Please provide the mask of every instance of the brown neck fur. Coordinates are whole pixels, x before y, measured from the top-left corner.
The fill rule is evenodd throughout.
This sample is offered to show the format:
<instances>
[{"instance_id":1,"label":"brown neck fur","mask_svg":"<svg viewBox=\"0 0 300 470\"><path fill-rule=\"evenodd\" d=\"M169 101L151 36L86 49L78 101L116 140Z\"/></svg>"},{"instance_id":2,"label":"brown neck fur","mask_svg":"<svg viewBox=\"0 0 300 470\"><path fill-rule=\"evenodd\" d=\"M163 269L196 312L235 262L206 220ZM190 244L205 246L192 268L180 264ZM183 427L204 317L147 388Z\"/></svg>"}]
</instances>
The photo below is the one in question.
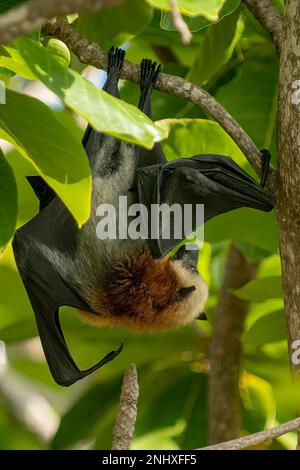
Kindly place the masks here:
<instances>
[{"instance_id":1,"label":"brown neck fur","mask_svg":"<svg viewBox=\"0 0 300 470\"><path fill-rule=\"evenodd\" d=\"M118 259L109 278L104 286L104 297L95 302L98 304L99 310L103 309L113 315L118 317L127 316L147 323L153 321L153 316L158 316L160 311L172 304L177 300L178 281L177 276L171 265L168 257L160 261L153 259L149 252L145 250L130 256L126 255L122 258Z\"/></svg>"}]
</instances>

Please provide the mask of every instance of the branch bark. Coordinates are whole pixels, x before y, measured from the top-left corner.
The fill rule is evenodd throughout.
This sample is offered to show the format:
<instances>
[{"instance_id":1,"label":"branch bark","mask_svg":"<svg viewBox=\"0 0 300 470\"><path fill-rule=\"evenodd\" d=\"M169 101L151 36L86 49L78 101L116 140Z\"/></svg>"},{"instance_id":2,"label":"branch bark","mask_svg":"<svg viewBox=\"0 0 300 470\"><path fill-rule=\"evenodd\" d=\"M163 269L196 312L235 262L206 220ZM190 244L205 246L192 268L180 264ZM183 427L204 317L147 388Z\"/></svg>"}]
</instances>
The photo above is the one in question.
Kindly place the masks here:
<instances>
[{"instance_id":1,"label":"branch bark","mask_svg":"<svg viewBox=\"0 0 300 470\"><path fill-rule=\"evenodd\" d=\"M270 34L275 44L278 51L280 51L281 45L282 21L282 17L277 9L271 0L243 0L248 8L259 21L262 25Z\"/></svg>"},{"instance_id":2,"label":"branch bark","mask_svg":"<svg viewBox=\"0 0 300 470\"><path fill-rule=\"evenodd\" d=\"M236 297L229 290L239 288L255 278L259 264L258 262L248 262L242 252L233 244L230 249L222 287L220 291L218 304L215 317L211 345L211 362L209 386L209 439L211 443L223 442L240 436L241 428L239 384L242 349L241 337L243 333L245 317L249 307L249 303Z\"/></svg>"},{"instance_id":3,"label":"branch bark","mask_svg":"<svg viewBox=\"0 0 300 470\"><path fill-rule=\"evenodd\" d=\"M30 0L8 11L0 17L0 44L4 44L13 40L17 37L33 30L45 24L47 21L55 16L63 16L74 12L81 13L98 10L106 6L111 6L120 2L120 0L34 0Z\"/></svg>"},{"instance_id":4,"label":"branch bark","mask_svg":"<svg viewBox=\"0 0 300 470\"><path fill-rule=\"evenodd\" d=\"M295 84L299 86L300 72L300 31L299 27L300 17L300 4L298 0L286 0L285 5L285 12L283 25L280 70L279 111L278 138L278 150L279 194L277 212L280 236L280 247L286 320L288 336L290 365L295 379L295 384L300 393L300 365L293 358L293 343L300 339L300 251L299 247L300 233L300 162L299 158L300 140L300 130L299 109L300 101L296 92ZM295 412L300 413L300 404Z\"/></svg>"},{"instance_id":5,"label":"branch bark","mask_svg":"<svg viewBox=\"0 0 300 470\"><path fill-rule=\"evenodd\" d=\"M233 118L208 92L180 77L161 73L155 86L160 91L193 102L201 107L217 121L239 146L259 176L261 171L261 157L260 152L253 141L241 127ZM70 25L65 23L59 19L53 19L47 23L43 29L43 33L48 36L55 36L62 40L78 57L82 63L89 64L101 69L107 70L107 55L98 45L80 37L77 31ZM125 60L121 78L137 83L140 81L140 66ZM268 187L276 193L275 175L274 171L270 173L268 180Z\"/></svg>"},{"instance_id":6,"label":"branch bark","mask_svg":"<svg viewBox=\"0 0 300 470\"><path fill-rule=\"evenodd\" d=\"M182 42L187 45L191 42L192 38L192 34L184 20L179 9L178 5L176 0L170 0L172 21L175 27L181 36Z\"/></svg>"},{"instance_id":7,"label":"branch bark","mask_svg":"<svg viewBox=\"0 0 300 470\"><path fill-rule=\"evenodd\" d=\"M120 401L118 413L114 428L112 450L129 450L134 432L137 413L137 403L139 395L139 390L137 372L135 364L132 364L125 374L120 397Z\"/></svg>"},{"instance_id":8,"label":"branch bark","mask_svg":"<svg viewBox=\"0 0 300 470\"><path fill-rule=\"evenodd\" d=\"M293 420L283 424L277 426L271 429L256 433L248 436L214 445L202 448L196 450L239 450L254 446L265 442L293 431L300 430L300 417Z\"/></svg>"}]
</instances>

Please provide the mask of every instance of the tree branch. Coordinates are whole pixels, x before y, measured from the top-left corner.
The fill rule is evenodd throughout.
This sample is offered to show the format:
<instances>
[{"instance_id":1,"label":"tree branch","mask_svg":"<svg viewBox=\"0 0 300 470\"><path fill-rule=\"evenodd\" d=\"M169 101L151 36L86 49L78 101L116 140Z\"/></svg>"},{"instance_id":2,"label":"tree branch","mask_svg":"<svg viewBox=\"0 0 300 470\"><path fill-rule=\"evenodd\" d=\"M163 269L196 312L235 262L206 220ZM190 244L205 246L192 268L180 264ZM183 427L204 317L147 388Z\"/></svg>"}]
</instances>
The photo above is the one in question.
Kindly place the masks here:
<instances>
[{"instance_id":1,"label":"tree branch","mask_svg":"<svg viewBox=\"0 0 300 470\"><path fill-rule=\"evenodd\" d=\"M208 92L180 77L161 73L155 86L158 90L167 94L176 96L183 99L191 101L198 105L214 118L232 138L240 148L259 176L261 172L261 155L259 150L253 141L235 120ZM76 30L70 25L65 23L60 19L52 19L47 23L43 29L43 35L59 37L78 57L82 63L88 64L106 70L107 68L107 54L95 43L91 43L87 40L82 38ZM140 66L126 60L120 77L138 84L140 80ZM276 188L275 179L275 172L270 172L268 180L268 187L275 192Z\"/></svg>"},{"instance_id":2,"label":"tree branch","mask_svg":"<svg viewBox=\"0 0 300 470\"><path fill-rule=\"evenodd\" d=\"M293 360L295 349L293 345L297 343L300 338L300 255L299 244L300 222L300 163L298 158L300 143L299 99L296 94L300 67L300 52L299 48L300 38L299 22L300 18L300 5L298 0L287 0L285 4L285 12L282 36L282 45L280 67L279 119L278 132L278 140L279 148L278 157L279 179L279 201L277 212L280 236L280 247L286 321L287 325L290 363L295 379L295 386L300 388L300 366L299 361Z\"/></svg>"},{"instance_id":3,"label":"tree branch","mask_svg":"<svg viewBox=\"0 0 300 470\"><path fill-rule=\"evenodd\" d=\"M241 340L243 332L245 317L249 307L249 303L234 296L229 290L239 288L255 278L259 263L247 261L243 253L233 244L230 249L226 266L223 284L219 296L219 300L214 321L211 345L211 362L209 382L209 437L211 444L239 437L241 430L240 405L239 385L242 350L242 344Z\"/></svg>"},{"instance_id":4,"label":"tree branch","mask_svg":"<svg viewBox=\"0 0 300 470\"><path fill-rule=\"evenodd\" d=\"M190 43L192 39L192 34L184 20L179 9L178 5L176 0L170 0L172 21L174 26L177 30L181 36L182 43L186 45Z\"/></svg>"},{"instance_id":5,"label":"tree branch","mask_svg":"<svg viewBox=\"0 0 300 470\"><path fill-rule=\"evenodd\" d=\"M129 450L134 432L137 413L137 403L139 395L139 390L137 372L135 364L132 364L125 374L120 397L120 401L118 413L113 432L113 439L112 450Z\"/></svg>"},{"instance_id":6,"label":"tree branch","mask_svg":"<svg viewBox=\"0 0 300 470\"><path fill-rule=\"evenodd\" d=\"M271 440L276 437L278 437L290 432L300 430L300 417L293 420L270 429L246 436L241 438L210 446L202 448L196 450L239 450L254 446L265 442Z\"/></svg>"},{"instance_id":7,"label":"tree branch","mask_svg":"<svg viewBox=\"0 0 300 470\"><path fill-rule=\"evenodd\" d=\"M30 0L12 9L0 16L0 44L7 43L13 40L17 37L33 30L45 24L47 21L55 16L63 16L72 13L81 13L98 10L106 6L111 6L120 2L120 0L34 0Z\"/></svg>"},{"instance_id":8,"label":"tree branch","mask_svg":"<svg viewBox=\"0 0 300 470\"><path fill-rule=\"evenodd\" d=\"M278 51L280 51L281 45L282 21L282 17L277 9L271 0L243 0L248 8L258 20L266 30L270 33Z\"/></svg>"}]
</instances>

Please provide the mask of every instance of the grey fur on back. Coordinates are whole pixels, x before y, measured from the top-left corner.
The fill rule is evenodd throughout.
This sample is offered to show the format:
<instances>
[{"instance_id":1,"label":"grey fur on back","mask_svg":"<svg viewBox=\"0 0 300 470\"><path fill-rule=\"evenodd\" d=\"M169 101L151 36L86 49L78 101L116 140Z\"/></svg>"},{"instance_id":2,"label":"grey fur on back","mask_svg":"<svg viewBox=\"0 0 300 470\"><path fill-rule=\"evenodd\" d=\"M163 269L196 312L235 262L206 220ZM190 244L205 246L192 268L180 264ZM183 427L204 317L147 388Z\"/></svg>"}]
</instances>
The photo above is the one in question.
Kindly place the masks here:
<instances>
[{"instance_id":1,"label":"grey fur on back","mask_svg":"<svg viewBox=\"0 0 300 470\"><path fill-rule=\"evenodd\" d=\"M113 240L107 239L101 240L97 237L96 228L98 221L96 212L99 205L104 203L113 205L116 209L116 213L118 218L119 196L128 196L128 206L138 201L136 194L130 191L134 179L138 150L136 146L111 136L92 131L86 149L90 161L92 177L92 188L91 211L89 220L78 232L76 238L76 248L74 253L67 254L47 248L45 245L40 245L39 249L49 260L59 273L79 294L85 298L87 292L96 291L102 286L109 273L115 259L125 253L130 255L141 249L146 248L146 242L142 240Z\"/></svg>"}]
</instances>

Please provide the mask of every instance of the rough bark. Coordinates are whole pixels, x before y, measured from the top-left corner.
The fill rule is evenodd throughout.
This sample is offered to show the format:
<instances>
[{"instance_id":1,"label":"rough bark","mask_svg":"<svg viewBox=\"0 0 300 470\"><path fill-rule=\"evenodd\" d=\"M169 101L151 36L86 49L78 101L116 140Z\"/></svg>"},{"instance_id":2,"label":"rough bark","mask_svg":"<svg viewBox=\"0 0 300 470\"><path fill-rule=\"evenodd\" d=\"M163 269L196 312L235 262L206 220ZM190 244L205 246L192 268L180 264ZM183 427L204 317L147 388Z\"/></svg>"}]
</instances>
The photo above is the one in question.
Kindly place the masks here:
<instances>
[{"instance_id":1,"label":"rough bark","mask_svg":"<svg viewBox=\"0 0 300 470\"><path fill-rule=\"evenodd\" d=\"M236 246L232 244L228 258L222 287L220 291L218 304L213 329L211 345L211 362L209 388L209 439L211 443L217 443L239 437L241 429L239 384L242 350L241 338L243 331L245 317L249 306L248 302L235 297L229 290L239 288L256 277L258 262L248 262L245 257Z\"/></svg>"},{"instance_id":2,"label":"rough bark","mask_svg":"<svg viewBox=\"0 0 300 470\"><path fill-rule=\"evenodd\" d=\"M293 420L282 424L270 429L253 434L237 439L206 447L197 450L239 450L244 449L258 445L271 440L292 431L299 430L300 428L300 417Z\"/></svg>"},{"instance_id":3,"label":"rough bark","mask_svg":"<svg viewBox=\"0 0 300 470\"><path fill-rule=\"evenodd\" d=\"M113 439L112 450L129 450L134 432L137 413L137 403L139 395L139 389L137 373L135 364L132 364L125 374L120 397L119 409L113 432Z\"/></svg>"},{"instance_id":4,"label":"rough bark","mask_svg":"<svg viewBox=\"0 0 300 470\"><path fill-rule=\"evenodd\" d=\"M300 4L298 0L286 0L282 36L280 71L279 113L278 136L278 198L277 213L280 235L280 248L286 321L288 337L290 364L295 381L295 385L298 389L300 397L300 366L299 361L295 361L293 345L300 339L300 161L299 157L300 141L300 99L297 93L300 83ZM300 414L300 406L298 402L295 412ZM300 434L299 432L297 449L300 450Z\"/></svg>"},{"instance_id":5,"label":"rough bark","mask_svg":"<svg viewBox=\"0 0 300 470\"><path fill-rule=\"evenodd\" d=\"M73 13L81 13L98 10L106 6L114 5L120 2L122 0L34 0L29 0L1 15L0 20L0 44L6 43L12 41L17 37L33 30L44 24L48 20L56 16L61 16Z\"/></svg>"},{"instance_id":6,"label":"rough bark","mask_svg":"<svg viewBox=\"0 0 300 470\"><path fill-rule=\"evenodd\" d=\"M282 37L282 47L280 67L279 125L278 140L278 175L279 195L277 212L280 231L280 247L282 267L286 319L287 325L291 364L294 373L300 375L300 365L294 364L292 360L292 346L293 342L300 339L300 160L299 156L300 144L300 100L294 98L295 89L293 85L300 77L300 4L298 0L287 0L286 5Z\"/></svg>"},{"instance_id":7,"label":"rough bark","mask_svg":"<svg viewBox=\"0 0 300 470\"><path fill-rule=\"evenodd\" d=\"M282 17L277 9L271 0L243 0L248 8L270 34L276 46L278 51L280 51L281 45L282 21Z\"/></svg>"}]
</instances>

